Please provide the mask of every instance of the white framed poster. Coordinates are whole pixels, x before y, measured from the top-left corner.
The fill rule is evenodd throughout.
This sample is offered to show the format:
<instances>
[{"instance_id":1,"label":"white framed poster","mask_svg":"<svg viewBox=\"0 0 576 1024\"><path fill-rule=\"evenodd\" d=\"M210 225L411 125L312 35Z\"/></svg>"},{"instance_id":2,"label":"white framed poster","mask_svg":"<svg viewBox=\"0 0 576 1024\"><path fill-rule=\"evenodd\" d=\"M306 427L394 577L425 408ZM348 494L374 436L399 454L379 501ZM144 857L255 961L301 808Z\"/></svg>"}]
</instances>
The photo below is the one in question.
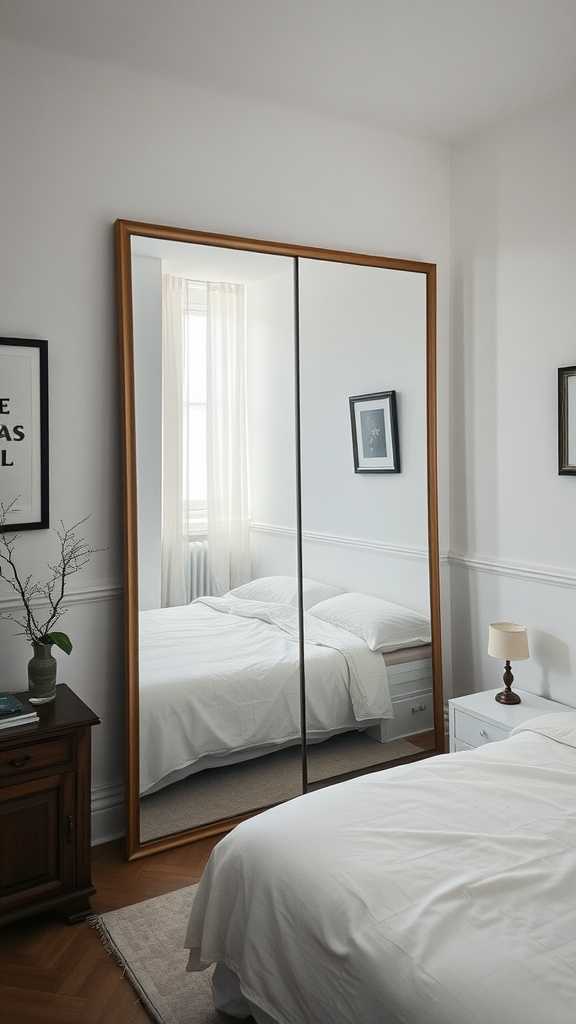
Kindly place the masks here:
<instances>
[{"instance_id":1,"label":"white framed poster","mask_svg":"<svg viewBox=\"0 0 576 1024\"><path fill-rule=\"evenodd\" d=\"M47 341L0 338L0 501L5 508L9 507L4 530L45 529L49 527L48 410L48 364Z\"/></svg>"}]
</instances>

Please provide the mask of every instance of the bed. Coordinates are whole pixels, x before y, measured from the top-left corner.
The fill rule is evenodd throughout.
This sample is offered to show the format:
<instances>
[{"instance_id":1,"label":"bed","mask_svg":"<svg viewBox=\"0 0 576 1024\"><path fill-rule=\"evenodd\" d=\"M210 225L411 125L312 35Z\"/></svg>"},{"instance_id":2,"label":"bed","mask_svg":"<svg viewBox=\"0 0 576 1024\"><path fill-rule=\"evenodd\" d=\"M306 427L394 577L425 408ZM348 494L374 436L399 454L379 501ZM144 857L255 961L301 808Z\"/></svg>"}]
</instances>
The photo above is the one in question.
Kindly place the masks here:
<instances>
[{"instance_id":1,"label":"bed","mask_svg":"<svg viewBox=\"0 0 576 1024\"><path fill-rule=\"evenodd\" d=\"M215 963L214 986L216 1006L241 1019L251 1012L259 1024L482 1024L504 1020L509 1024L566 1024L574 1019L576 1000L576 712L542 717L518 728L509 739L467 752L444 755L355 779L290 801L241 824L215 847L199 887L186 935L190 971Z\"/></svg>"}]
</instances>

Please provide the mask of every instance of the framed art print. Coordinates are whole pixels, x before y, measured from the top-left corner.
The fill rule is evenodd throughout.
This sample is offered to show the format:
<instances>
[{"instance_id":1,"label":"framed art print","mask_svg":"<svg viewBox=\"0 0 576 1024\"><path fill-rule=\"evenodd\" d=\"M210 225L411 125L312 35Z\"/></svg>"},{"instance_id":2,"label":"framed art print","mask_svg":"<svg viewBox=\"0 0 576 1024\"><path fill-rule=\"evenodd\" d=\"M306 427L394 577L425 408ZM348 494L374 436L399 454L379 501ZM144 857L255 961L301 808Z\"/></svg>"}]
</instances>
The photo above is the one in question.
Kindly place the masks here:
<instances>
[{"instance_id":1,"label":"framed art print","mask_svg":"<svg viewBox=\"0 0 576 1024\"><path fill-rule=\"evenodd\" d=\"M354 461L355 473L400 473L400 458L396 399L396 392L392 390L379 393L349 397Z\"/></svg>"},{"instance_id":2,"label":"framed art print","mask_svg":"<svg viewBox=\"0 0 576 1024\"><path fill-rule=\"evenodd\" d=\"M48 358L46 341L0 338L0 502L10 509L5 530L45 529L49 527L48 412Z\"/></svg>"},{"instance_id":3,"label":"framed art print","mask_svg":"<svg viewBox=\"0 0 576 1024\"><path fill-rule=\"evenodd\" d=\"M558 431L559 475L576 475L576 366L559 368L558 373Z\"/></svg>"}]
</instances>

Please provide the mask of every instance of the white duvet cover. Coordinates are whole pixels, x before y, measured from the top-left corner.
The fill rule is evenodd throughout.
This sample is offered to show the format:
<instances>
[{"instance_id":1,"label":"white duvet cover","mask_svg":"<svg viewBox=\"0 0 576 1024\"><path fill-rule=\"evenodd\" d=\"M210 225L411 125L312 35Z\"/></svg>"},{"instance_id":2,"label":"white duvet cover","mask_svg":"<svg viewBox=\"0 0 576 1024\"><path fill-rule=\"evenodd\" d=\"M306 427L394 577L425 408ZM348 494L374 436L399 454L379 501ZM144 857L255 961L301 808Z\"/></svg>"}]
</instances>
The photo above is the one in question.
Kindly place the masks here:
<instances>
[{"instance_id":1,"label":"white duvet cover","mask_svg":"<svg viewBox=\"0 0 576 1024\"><path fill-rule=\"evenodd\" d=\"M300 734L300 695L298 613L293 606L243 600L233 597L202 598L188 606L144 612L140 614L140 741L141 793L152 792L186 774L218 762L228 763L231 755L264 750L298 741ZM364 642L347 632L305 614L307 717L311 741L345 728L351 729L377 719L393 716L386 665L381 655L372 653Z\"/></svg>"},{"instance_id":2,"label":"white duvet cover","mask_svg":"<svg viewBox=\"0 0 576 1024\"><path fill-rule=\"evenodd\" d=\"M192 970L217 961L233 972L257 1020L291 1024L570 1024L576 1019L576 712L533 722L506 741L373 774L295 799L243 823L215 847L196 896L186 940Z\"/></svg>"}]
</instances>

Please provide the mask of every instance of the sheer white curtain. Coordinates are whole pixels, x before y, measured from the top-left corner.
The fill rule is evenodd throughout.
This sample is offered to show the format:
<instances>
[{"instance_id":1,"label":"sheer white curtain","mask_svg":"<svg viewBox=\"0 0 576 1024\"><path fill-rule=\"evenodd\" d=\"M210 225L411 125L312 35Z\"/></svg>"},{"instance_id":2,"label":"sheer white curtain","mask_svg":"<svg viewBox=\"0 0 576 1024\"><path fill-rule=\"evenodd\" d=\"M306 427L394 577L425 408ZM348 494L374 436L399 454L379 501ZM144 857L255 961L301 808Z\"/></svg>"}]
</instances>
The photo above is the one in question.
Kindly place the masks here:
<instances>
[{"instance_id":1,"label":"sheer white curtain","mask_svg":"<svg viewBox=\"0 0 576 1024\"><path fill-rule=\"evenodd\" d=\"M246 315L244 286L226 283L207 283L207 465L208 519L208 569L212 593L221 594L250 578L249 490L248 469L246 394Z\"/></svg>"},{"instance_id":2,"label":"sheer white curtain","mask_svg":"<svg viewBox=\"0 0 576 1024\"><path fill-rule=\"evenodd\" d=\"M185 469L184 448L188 434L187 407L185 403L186 373L185 319L188 306L188 281L168 274L163 274L162 314L162 422L163 426L162 445L162 532L161 555L161 607L183 605L189 602L189 563L185 516Z\"/></svg>"}]
</instances>

